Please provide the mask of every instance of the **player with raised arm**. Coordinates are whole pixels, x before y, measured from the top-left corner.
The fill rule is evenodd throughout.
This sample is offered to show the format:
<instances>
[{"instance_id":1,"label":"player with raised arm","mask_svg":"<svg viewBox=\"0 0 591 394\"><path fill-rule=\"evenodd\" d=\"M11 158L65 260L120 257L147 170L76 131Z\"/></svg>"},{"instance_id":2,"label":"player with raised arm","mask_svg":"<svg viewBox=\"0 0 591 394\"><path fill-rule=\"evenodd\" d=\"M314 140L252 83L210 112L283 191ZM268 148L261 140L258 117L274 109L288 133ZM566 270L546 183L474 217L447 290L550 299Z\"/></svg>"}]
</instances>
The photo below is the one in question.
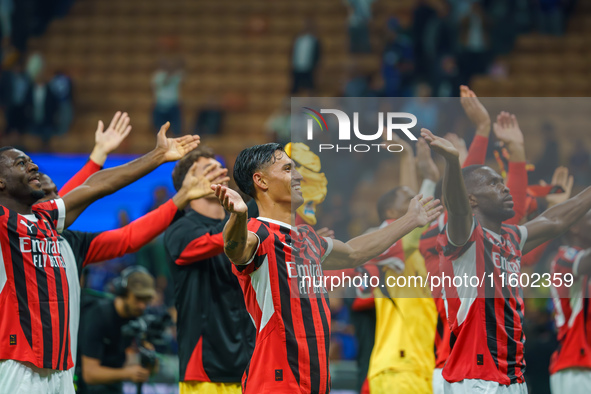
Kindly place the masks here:
<instances>
[{"instance_id":1,"label":"player with raised arm","mask_svg":"<svg viewBox=\"0 0 591 394\"><path fill-rule=\"evenodd\" d=\"M591 187L560 205L555 206L523 226L504 225L504 221L514 216L512 196L498 173L485 166L469 166L462 170L457 151L450 142L434 135L428 130L422 129L421 133L433 150L443 156L446 162L443 186L443 196L448 215L445 231L438 238L442 272L451 277L464 276L493 278L495 284L490 286L490 281L479 287L466 286L454 287L445 281L445 288L448 310L447 316L451 329L451 352L443 371L446 393L468 393L483 389L490 393L527 393L523 374L525 370L523 322L524 305L521 286L511 287L501 281L501 277L520 273L521 256L546 241L562 234L579 218L591 208Z\"/></svg>"},{"instance_id":2,"label":"player with raised arm","mask_svg":"<svg viewBox=\"0 0 591 394\"><path fill-rule=\"evenodd\" d=\"M551 357L550 366L550 387L553 394L580 394L587 393L591 384L591 304L589 299L591 295L591 212L587 212L585 216L568 230L568 245L561 246L551 265L552 278L561 278L560 282L554 281L551 289L555 308L555 320L558 331L558 347Z\"/></svg>"},{"instance_id":3,"label":"player with raised arm","mask_svg":"<svg viewBox=\"0 0 591 394\"><path fill-rule=\"evenodd\" d=\"M166 230L173 221L176 215L186 207L191 201L212 194L210 185L213 180L217 183L226 179L227 169L209 168L198 173L195 165L187 170L187 174L178 192L167 202L150 212L127 225L117 229L101 232L88 232L65 230L59 235L60 247L66 268L70 306L70 339L73 362L76 363L77 343L80 312L80 275L83 268L90 264L110 260L127 254L136 252ZM47 193L39 202L49 201L60 197L55 192L55 186L49 175L43 174L41 178L41 186Z\"/></svg>"},{"instance_id":4,"label":"player with raised arm","mask_svg":"<svg viewBox=\"0 0 591 394\"><path fill-rule=\"evenodd\" d=\"M515 117L510 114L503 112L497 116L493 128L496 138L503 142L509 153L507 184L511 189L516 213L513 217L507 220L507 224L517 224L523 217L525 213L527 177L523 136ZM476 135L471 145L466 159L462 160L461 148L466 149L453 140L445 136L459 152L459 159L463 167L471 165L482 165L485 161L491 125L490 117L487 111L473 91L462 85L460 93L462 106L466 115L476 125ZM433 294L438 311L438 321L435 339L436 367L433 373L433 389L435 394L443 394L443 382L442 371L449 355L450 346L449 342L450 334L444 301L445 295L442 286L434 289ZM427 269L432 276L439 276L439 254L437 250L437 239L446 224L446 214L439 217L421 236L420 247ZM440 184L437 192L435 197L439 197L441 190Z\"/></svg>"},{"instance_id":5,"label":"player with raised arm","mask_svg":"<svg viewBox=\"0 0 591 394\"><path fill-rule=\"evenodd\" d=\"M411 200L407 213L395 222L370 234L357 237L346 243L318 236L311 227L304 225L292 228L294 213L303 201L300 186L302 178L292 161L278 144L271 143L246 149L239 154L234 167L234 179L242 191L254 198L258 206L260 216L248 222L246 205L238 193L222 185L214 185L216 195L231 214L223 232L225 253L234 264L234 272L238 277L243 290L247 308L256 325L257 335L254 353L243 377L242 385L244 393L326 393L330 391L329 354L331 320L326 291L322 285L323 269L339 269L362 264L381 253L403 236L418 227L425 225L439 215L441 208L438 201L422 200L417 196Z\"/></svg>"},{"instance_id":6,"label":"player with raised arm","mask_svg":"<svg viewBox=\"0 0 591 394\"><path fill-rule=\"evenodd\" d=\"M41 187L38 168L25 153L11 147L0 148L0 222L5 233L0 239L3 279L0 295L0 336L10 339L7 346L0 346L0 387L16 387L24 391L58 393L73 392L73 382L65 371L73 366L70 349L69 320L69 297L66 268L58 241L58 233L72 223L87 206L98 199L114 192L147 174L164 162L177 160L197 146L199 138L194 135L169 140L165 135L168 125L164 125L158 135L157 146L153 151L127 164L99 172L61 199L35 204L45 194ZM115 127L119 130L128 128L129 117L124 113L118 120ZM23 379L32 374L35 378Z\"/></svg>"}]
</instances>

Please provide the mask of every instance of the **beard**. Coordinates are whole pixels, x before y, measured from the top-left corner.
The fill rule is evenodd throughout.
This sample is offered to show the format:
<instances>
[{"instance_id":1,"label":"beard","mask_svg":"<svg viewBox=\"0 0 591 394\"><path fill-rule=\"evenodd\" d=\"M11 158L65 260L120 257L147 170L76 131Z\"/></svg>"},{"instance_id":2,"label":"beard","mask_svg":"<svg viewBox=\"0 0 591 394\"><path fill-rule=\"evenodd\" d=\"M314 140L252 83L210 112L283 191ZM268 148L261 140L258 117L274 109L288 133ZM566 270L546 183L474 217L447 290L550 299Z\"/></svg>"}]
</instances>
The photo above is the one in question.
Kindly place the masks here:
<instances>
[{"instance_id":1,"label":"beard","mask_svg":"<svg viewBox=\"0 0 591 394\"><path fill-rule=\"evenodd\" d=\"M31 197L36 201L42 199L44 196L45 198L45 192L42 190L32 190L31 193Z\"/></svg>"},{"instance_id":2,"label":"beard","mask_svg":"<svg viewBox=\"0 0 591 394\"><path fill-rule=\"evenodd\" d=\"M499 220L503 222L512 218L515 216L515 211L512 209L499 209L499 210L494 217L499 219Z\"/></svg>"}]
</instances>

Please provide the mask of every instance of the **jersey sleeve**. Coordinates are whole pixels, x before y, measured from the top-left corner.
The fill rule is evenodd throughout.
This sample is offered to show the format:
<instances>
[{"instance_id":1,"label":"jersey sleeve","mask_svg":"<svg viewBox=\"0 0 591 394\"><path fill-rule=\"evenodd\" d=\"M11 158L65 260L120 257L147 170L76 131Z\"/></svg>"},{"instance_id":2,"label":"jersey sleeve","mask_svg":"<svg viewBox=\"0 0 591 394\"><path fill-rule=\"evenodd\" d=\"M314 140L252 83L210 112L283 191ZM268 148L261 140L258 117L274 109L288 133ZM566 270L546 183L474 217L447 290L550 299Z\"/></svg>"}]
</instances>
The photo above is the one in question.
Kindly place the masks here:
<instances>
[{"instance_id":1,"label":"jersey sleeve","mask_svg":"<svg viewBox=\"0 0 591 394\"><path fill-rule=\"evenodd\" d=\"M252 233L257 237L258 243L251 259L247 263L239 265L234 264L234 272L238 275L250 275L260 267L263 263L268 254L274 255L275 253L274 237L270 232L266 225L255 219L251 219L248 224L248 231Z\"/></svg>"},{"instance_id":2,"label":"jersey sleeve","mask_svg":"<svg viewBox=\"0 0 591 394\"><path fill-rule=\"evenodd\" d=\"M528 177L525 162L509 162L507 180L507 186L510 190L514 203L514 208L515 215L504 223L510 224L518 224L526 214L527 189L528 181Z\"/></svg>"},{"instance_id":3,"label":"jersey sleeve","mask_svg":"<svg viewBox=\"0 0 591 394\"><path fill-rule=\"evenodd\" d=\"M466 167L472 165L483 165L485 162L489 139L486 137L476 134L469 148L467 157L461 167Z\"/></svg>"},{"instance_id":4,"label":"jersey sleeve","mask_svg":"<svg viewBox=\"0 0 591 394\"><path fill-rule=\"evenodd\" d=\"M81 275L85 260L89 250L92 242L100 233L85 232L68 230L64 230L61 235L68 243L73 252L76 263L78 270L78 274Z\"/></svg>"},{"instance_id":5,"label":"jersey sleeve","mask_svg":"<svg viewBox=\"0 0 591 394\"><path fill-rule=\"evenodd\" d=\"M42 215L46 218L51 221L56 230L60 233L64 230L66 211L65 205L62 199L58 197L58 199L48 201L40 203L33 205L33 211L38 213Z\"/></svg>"},{"instance_id":6,"label":"jersey sleeve","mask_svg":"<svg viewBox=\"0 0 591 394\"><path fill-rule=\"evenodd\" d=\"M528 236L528 231L526 227L524 226L517 226L520 236L519 245L520 250L523 250L523 248L527 240Z\"/></svg>"},{"instance_id":7,"label":"jersey sleeve","mask_svg":"<svg viewBox=\"0 0 591 394\"><path fill-rule=\"evenodd\" d=\"M82 267L92 263L100 262L123 256L123 255L136 252L165 230L173 220L178 210L173 201L170 200L154 210L123 227L118 229L97 233L92 233L84 238L84 242L79 242L80 256L84 256ZM74 250L72 241L70 244Z\"/></svg>"},{"instance_id":8,"label":"jersey sleeve","mask_svg":"<svg viewBox=\"0 0 591 394\"><path fill-rule=\"evenodd\" d=\"M321 262L322 262L328 257L331 252L333 248L333 241L331 238L325 237L319 237L322 253Z\"/></svg>"},{"instance_id":9,"label":"jersey sleeve","mask_svg":"<svg viewBox=\"0 0 591 394\"><path fill-rule=\"evenodd\" d=\"M214 226L208 226L199 221L192 221L185 217L175 222L166 232L164 240L167 253L171 260L178 265L189 265L210 258L219 254L224 253L224 245L222 232L227 219Z\"/></svg>"},{"instance_id":10,"label":"jersey sleeve","mask_svg":"<svg viewBox=\"0 0 591 394\"><path fill-rule=\"evenodd\" d=\"M103 168L92 160L90 158L87 163L59 190L58 195L63 196L77 187L84 183L88 177L102 169Z\"/></svg>"},{"instance_id":11,"label":"jersey sleeve","mask_svg":"<svg viewBox=\"0 0 591 394\"><path fill-rule=\"evenodd\" d=\"M456 260L464 254L474 243L479 237L483 237L483 231L481 226L474 217L473 220L472 229L468 241L463 245L456 245L449 239L448 230L448 224L445 225L445 229L438 237L438 251L442 252L446 259Z\"/></svg>"}]
</instances>

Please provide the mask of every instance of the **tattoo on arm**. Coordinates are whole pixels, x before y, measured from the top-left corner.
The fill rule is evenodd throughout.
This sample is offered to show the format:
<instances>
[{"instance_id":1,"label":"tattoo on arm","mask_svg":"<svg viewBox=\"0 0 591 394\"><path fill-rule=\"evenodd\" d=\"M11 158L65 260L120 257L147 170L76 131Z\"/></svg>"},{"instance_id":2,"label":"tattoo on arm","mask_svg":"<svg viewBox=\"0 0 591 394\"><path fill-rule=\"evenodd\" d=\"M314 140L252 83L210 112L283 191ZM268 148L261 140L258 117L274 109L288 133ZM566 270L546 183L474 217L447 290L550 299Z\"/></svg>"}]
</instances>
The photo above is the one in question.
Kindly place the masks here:
<instances>
[{"instance_id":1,"label":"tattoo on arm","mask_svg":"<svg viewBox=\"0 0 591 394\"><path fill-rule=\"evenodd\" d=\"M239 244L238 242L231 240L230 240L226 243L225 248L228 250L232 250L236 249L236 248Z\"/></svg>"}]
</instances>

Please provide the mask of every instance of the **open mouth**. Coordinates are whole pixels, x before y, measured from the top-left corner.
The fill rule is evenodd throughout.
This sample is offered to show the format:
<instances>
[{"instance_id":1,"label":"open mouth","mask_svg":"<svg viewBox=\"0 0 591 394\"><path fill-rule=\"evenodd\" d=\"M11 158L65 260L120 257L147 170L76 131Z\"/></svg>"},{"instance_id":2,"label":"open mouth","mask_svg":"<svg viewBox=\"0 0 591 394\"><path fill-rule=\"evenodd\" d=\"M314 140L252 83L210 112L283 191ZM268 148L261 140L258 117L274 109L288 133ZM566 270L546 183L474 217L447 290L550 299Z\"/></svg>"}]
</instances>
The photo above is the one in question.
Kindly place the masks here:
<instances>
[{"instance_id":1,"label":"open mouth","mask_svg":"<svg viewBox=\"0 0 591 394\"><path fill-rule=\"evenodd\" d=\"M292 184L292 190L294 190L300 192L301 192L301 185L299 184Z\"/></svg>"},{"instance_id":2,"label":"open mouth","mask_svg":"<svg viewBox=\"0 0 591 394\"><path fill-rule=\"evenodd\" d=\"M40 185L40 180L38 175L35 176L30 178L28 184Z\"/></svg>"}]
</instances>

